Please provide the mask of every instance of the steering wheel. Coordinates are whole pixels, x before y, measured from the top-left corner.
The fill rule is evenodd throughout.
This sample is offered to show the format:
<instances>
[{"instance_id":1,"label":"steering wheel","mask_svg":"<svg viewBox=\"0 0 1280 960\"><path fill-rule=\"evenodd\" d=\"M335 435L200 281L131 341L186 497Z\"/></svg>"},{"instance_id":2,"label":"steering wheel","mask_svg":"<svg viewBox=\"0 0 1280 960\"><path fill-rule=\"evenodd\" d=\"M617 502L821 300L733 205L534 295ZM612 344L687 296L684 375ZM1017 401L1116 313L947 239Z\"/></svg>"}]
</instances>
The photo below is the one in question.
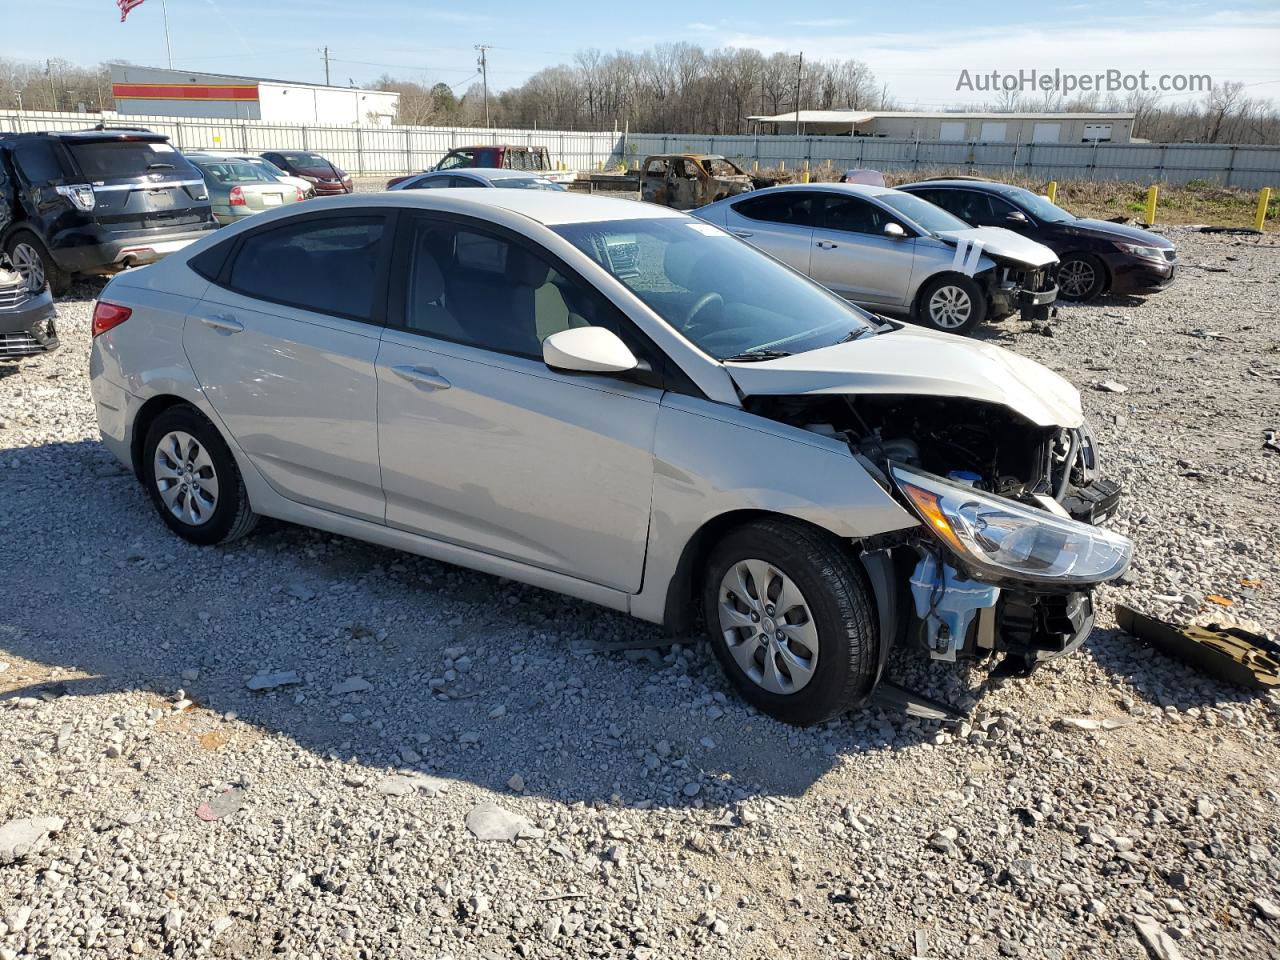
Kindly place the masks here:
<instances>
[{"instance_id":1,"label":"steering wheel","mask_svg":"<svg viewBox=\"0 0 1280 960\"><path fill-rule=\"evenodd\" d=\"M699 315L714 304L718 304L722 310L724 303L721 295L713 291L704 294L699 297L687 312L682 325L684 330L688 331L697 326L697 320Z\"/></svg>"}]
</instances>

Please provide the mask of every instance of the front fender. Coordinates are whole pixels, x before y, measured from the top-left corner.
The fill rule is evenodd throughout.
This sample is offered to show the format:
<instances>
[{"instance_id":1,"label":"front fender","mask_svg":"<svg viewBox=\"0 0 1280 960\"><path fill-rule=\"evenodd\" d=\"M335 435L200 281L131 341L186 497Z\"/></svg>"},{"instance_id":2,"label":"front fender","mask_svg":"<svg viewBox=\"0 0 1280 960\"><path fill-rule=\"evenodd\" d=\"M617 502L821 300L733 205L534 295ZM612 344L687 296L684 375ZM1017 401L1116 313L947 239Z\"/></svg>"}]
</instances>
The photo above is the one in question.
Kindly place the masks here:
<instances>
[{"instance_id":1,"label":"front fender","mask_svg":"<svg viewBox=\"0 0 1280 960\"><path fill-rule=\"evenodd\" d=\"M643 588L632 600L631 614L655 622L663 622L669 590L687 546L703 527L728 514L746 511L786 516L814 524L845 540L854 540L917 526L918 522L869 475L840 441L758 417L743 410L694 398L670 395L662 402L655 435L653 496Z\"/></svg>"}]
</instances>

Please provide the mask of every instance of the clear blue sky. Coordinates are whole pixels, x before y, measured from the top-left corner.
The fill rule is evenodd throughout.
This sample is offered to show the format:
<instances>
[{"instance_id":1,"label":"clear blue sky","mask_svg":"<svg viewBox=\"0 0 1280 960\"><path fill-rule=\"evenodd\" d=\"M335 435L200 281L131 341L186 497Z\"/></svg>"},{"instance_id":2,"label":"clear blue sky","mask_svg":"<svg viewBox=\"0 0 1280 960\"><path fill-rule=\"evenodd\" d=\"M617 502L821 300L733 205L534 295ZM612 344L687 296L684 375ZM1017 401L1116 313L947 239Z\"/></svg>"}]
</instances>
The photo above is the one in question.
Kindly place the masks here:
<instances>
[{"instance_id":1,"label":"clear blue sky","mask_svg":"<svg viewBox=\"0 0 1280 960\"><path fill-rule=\"evenodd\" d=\"M1238 80L1251 84L1250 95L1280 99L1280 6L1273 0L1225 0L1225 5L1174 0L1073 0L1038 12L1028 4L985 0L867 3L791 6L771 0L738 0L734 3L619 4L569 0L553 3L499 1L421 4L405 0L166 0L176 67L311 82L324 81L320 47L330 46L333 83L366 82L385 72L422 82L443 81L462 90L475 70L475 43L489 43L490 86L499 89L517 84L541 67L566 62L581 48L640 50L658 42L684 40L708 48L751 45L767 52L804 50L806 57L856 57L866 63L906 106L927 109L976 99L955 89L959 73L1036 67L1090 73L1112 68L1153 73L1208 73L1217 81ZM10 28L0 34L0 55L35 61L55 56L83 64L121 57L139 64L162 66L166 63L160 0L147 0L121 25L114 0L39 0L39 22L62 26L45 29L28 13L4 17ZM3 7L20 4L30 12L29 0L3 0Z\"/></svg>"}]
</instances>

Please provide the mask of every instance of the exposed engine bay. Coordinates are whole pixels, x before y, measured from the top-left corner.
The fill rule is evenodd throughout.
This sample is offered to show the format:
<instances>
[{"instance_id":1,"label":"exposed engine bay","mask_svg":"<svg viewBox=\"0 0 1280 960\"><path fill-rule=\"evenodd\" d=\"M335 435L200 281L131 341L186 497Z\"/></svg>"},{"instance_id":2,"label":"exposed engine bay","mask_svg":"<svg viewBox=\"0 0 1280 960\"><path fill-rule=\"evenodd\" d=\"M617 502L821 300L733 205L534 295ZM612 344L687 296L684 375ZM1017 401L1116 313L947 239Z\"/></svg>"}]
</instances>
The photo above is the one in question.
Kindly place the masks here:
<instances>
[{"instance_id":1,"label":"exposed engine bay","mask_svg":"<svg viewBox=\"0 0 1280 960\"><path fill-rule=\"evenodd\" d=\"M1101 477L1095 443L1086 423L1078 428L1042 427L997 404L972 399L933 396L810 394L801 396L749 396L744 403L753 413L843 441L876 482L901 499L901 485L890 476L896 468L912 468L947 484L951 489L982 491L1064 520L1098 525L1117 509L1120 486ZM1093 622L1091 590L1068 583L1025 582L968 566L923 525L894 543L875 546L889 555L898 583L909 583L910 613L899 625L899 634L918 639L935 659L953 660L1005 653L1005 670L1020 672L1075 649L1089 633Z\"/></svg>"}]
</instances>

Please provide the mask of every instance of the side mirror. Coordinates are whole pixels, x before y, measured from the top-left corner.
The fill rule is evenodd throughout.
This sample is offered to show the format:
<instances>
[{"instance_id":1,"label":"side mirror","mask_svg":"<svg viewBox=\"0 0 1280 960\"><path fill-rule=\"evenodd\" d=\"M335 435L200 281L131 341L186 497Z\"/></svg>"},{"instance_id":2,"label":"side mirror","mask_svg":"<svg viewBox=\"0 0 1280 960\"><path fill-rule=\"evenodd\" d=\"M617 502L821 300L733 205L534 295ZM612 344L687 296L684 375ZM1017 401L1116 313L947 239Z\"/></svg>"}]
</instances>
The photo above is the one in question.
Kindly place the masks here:
<instances>
[{"instance_id":1,"label":"side mirror","mask_svg":"<svg viewBox=\"0 0 1280 960\"><path fill-rule=\"evenodd\" d=\"M887 236L893 239L903 239L908 236L905 230L899 223L891 222L886 224L882 232Z\"/></svg>"},{"instance_id":2,"label":"side mirror","mask_svg":"<svg viewBox=\"0 0 1280 960\"><path fill-rule=\"evenodd\" d=\"M1025 225L1029 222L1027 216L1020 211L1015 210L1008 213L1005 218L1007 222L1018 225Z\"/></svg>"},{"instance_id":3,"label":"side mirror","mask_svg":"<svg viewBox=\"0 0 1280 960\"><path fill-rule=\"evenodd\" d=\"M630 372L640 366L637 358L616 334L604 327L577 327L558 332L547 337L543 343L543 358L546 365L553 369L575 372L611 374Z\"/></svg>"}]
</instances>

